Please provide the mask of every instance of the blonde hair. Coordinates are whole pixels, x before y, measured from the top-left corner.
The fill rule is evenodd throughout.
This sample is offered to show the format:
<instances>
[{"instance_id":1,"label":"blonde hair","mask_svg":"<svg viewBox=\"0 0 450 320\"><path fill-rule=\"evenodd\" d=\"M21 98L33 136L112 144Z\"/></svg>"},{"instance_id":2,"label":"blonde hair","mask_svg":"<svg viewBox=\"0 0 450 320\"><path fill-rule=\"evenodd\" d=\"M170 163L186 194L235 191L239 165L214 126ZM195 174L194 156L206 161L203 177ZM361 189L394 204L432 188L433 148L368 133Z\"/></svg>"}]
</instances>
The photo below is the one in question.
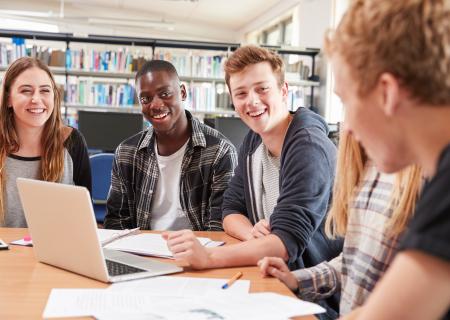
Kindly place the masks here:
<instances>
[{"instance_id":1,"label":"blonde hair","mask_svg":"<svg viewBox=\"0 0 450 320\"><path fill-rule=\"evenodd\" d=\"M285 80L284 75L285 67L282 58L275 52L267 49L252 45L248 45L239 48L227 59L224 66L225 76L225 80L230 90L229 80L232 74L241 72L248 66L263 62L268 62L271 66L272 70L277 78L279 87L283 85Z\"/></svg>"},{"instance_id":2,"label":"blonde hair","mask_svg":"<svg viewBox=\"0 0 450 320\"><path fill-rule=\"evenodd\" d=\"M381 74L387 72L395 76L416 100L422 103L438 106L450 103L450 0L411 0L391 1L369 0L353 0L338 26L335 32L329 32L325 38L325 50L328 56L338 53L350 67L351 75L358 84L358 94L362 96L370 92L375 86Z\"/></svg>"},{"instance_id":3,"label":"blonde hair","mask_svg":"<svg viewBox=\"0 0 450 320\"><path fill-rule=\"evenodd\" d=\"M325 231L329 237L345 236L349 215L349 207L359 187L365 172L365 165L368 159L359 143L348 133L342 131L338 151L337 172L333 188L333 197L331 207L328 214L325 226ZM403 231L414 212L416 201L421 185L421 170L416 166L410 166L397 173L390 200L393 205L394 209L387 225L389 236L397 236ZM385 209L389 211L391 205Z\"/></svg>"},{"instance_id":4,"label":"blonde hair","mask_svg":"<svg viewBox=\"0 0 450 320\"><path fill-rule=\"evenodd\" d=\"M36 59L27 57L23 57L13 62L7 70L3 78L2 89L2 95L0 107L0 223L4 223L4 209L5 204L4 200L5 192L6 174L4 170L7 156L20 150L20 144L15 125L13 109L8 106L8 100L11 93L11 88L15 80L26 70L36 67L46 72L50 79L54 95L54 107L51 115L44 126L41 142L42 146L42 153L39 174L39 178L46 181L59 181L62 177L64 165L64 147L63 126L61 116L61 97L55 81L48 67L40 61Z\"/></svg>"}]
</instances>

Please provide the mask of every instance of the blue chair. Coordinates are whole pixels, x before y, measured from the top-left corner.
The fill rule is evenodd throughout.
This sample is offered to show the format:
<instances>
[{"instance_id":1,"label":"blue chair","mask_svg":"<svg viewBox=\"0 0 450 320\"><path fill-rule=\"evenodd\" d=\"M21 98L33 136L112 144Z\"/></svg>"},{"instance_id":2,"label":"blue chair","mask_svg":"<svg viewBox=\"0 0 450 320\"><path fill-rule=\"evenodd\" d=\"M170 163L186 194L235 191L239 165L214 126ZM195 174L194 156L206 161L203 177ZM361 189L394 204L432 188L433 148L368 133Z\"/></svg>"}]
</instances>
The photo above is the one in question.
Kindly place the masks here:
<instances>
[{"instance_id":1,"label":"blue chair","mask_svg":"<svg viewBox=\"0 0 450 320\"><path fill-rule=\"evenodd\" d=\"M109 190L111 183L111 174L114 154L110 153L98 153L90 156L90 160L92 179L92 193L91 195L96 219L98 223L103 223L106 212L106 201Z\"/></svg>"}]
</instances>

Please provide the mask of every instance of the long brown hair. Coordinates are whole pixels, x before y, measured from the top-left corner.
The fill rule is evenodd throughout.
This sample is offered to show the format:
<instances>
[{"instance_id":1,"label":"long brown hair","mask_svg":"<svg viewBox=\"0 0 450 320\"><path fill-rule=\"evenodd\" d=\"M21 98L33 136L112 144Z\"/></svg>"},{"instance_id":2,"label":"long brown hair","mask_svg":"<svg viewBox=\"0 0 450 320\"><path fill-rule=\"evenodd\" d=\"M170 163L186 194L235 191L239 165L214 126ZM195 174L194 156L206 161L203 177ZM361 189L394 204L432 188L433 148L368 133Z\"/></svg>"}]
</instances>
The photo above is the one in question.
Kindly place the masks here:
<instances>
[{"instance_id":1,"label":"long brown hair","mask_svg":"<svg viewBox=\"0 0 450 320\"><path fill-rule=\"evenodd\" d=\"M6 157L10 154L18 152L20 148L20 143L16 128L13 109L8 106L9 97L11 93L11 87L18 76L28 69L36 67L46 72L51 81L54 95L54 107L51 116L45 123L41 139L42 149L39 178L46 181L59 181L62 177L64 165L64 150L63 123L61 117L61 96L53 76L48 67L39 60L27 57L23 57L13 62L7 70L3 78L1 103L0 108L0 222L4 222L4 199L6 176L4 169L6 161Z\"/></svg>"},{"instance_id":2,"label":"long brown hair","mask_svg":"<svg viewBox=\"0 0 450 320\"><path fill-rule=\"evenodd\" d=\"M333 198L331 208L326 219L325 231L329 237L345 236L349 215L349 206L357 191L365 173L365 166L368 159L362 147L351 135L346 132L341 132L338 152L336 176L333 189ZM391 196L391 204L394 204L394 210L388 222L388 235L393 236L399 235L403 231L414 212L417 197L421 188L422 180L422 172L420 168L416 166L409 166L396 174L395 182ZM388 206L385 210L390 210Z\"/></svg>"}]
</instances>

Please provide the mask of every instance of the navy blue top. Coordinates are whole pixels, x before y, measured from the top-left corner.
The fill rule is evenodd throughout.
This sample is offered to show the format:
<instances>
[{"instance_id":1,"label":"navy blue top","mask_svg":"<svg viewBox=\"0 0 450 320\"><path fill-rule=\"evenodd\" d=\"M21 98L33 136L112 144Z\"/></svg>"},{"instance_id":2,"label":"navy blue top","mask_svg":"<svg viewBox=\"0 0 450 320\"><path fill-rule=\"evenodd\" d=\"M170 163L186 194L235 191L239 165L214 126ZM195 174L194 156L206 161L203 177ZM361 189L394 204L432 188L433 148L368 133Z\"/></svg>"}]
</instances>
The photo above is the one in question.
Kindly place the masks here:
<instances>
[{"instance_id":1,"label":"navy blue top","mask_svg":"<svg viewBox=\"0 0 450 320\"><path fill-rule=\"evenodd\" d=\"M278 236L286 247L289 257L288 265L292 269L314 266L323 261L332 259L342 251L342 241L331 241L324 234L323 226L331 195L335 171L336 155L336 148L328 138L328 127L322 117L304 108L298 108L289 127L283 144L280 162L279 198L270 219L271 233ZM224 219L228 214L239 213L248 217L253 225L259 220L256 210L254 191L254 185L262 181L253 181L252 172L252 156L254 152L262 142L261 137L251 130L244 140L239 152L238 166L228 188L225 193L222 207Z\"/></svg>"}]
</instances>

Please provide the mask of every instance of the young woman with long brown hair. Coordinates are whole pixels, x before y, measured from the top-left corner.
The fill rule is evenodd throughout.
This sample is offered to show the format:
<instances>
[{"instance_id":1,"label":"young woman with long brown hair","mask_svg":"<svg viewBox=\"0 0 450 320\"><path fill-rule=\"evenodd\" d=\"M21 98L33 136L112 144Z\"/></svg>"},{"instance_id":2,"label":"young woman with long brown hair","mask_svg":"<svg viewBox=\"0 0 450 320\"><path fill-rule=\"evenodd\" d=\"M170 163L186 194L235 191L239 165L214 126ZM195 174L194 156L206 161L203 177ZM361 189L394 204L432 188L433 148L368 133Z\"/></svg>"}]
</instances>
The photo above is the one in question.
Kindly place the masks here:
<instances>
[{"instance_id":1,"label":"young woman with long brown hair","mask_svg":"<svg viewBox=\"0 0 450 320\"><path fill-rule=\"evenodd\" d=\"M83 137L76 129L63 125L61 117L61 97L54 79L48 67L39 60L27 57L23 57L13 62L7 70L2 80L2 95L0 109L0 226L13 227L23 227L27 226L18 194L16 183L16 178L20 177L72 184L81 185L91 189L91 174L86 144Z\"/></svg>"}]
</instances>

